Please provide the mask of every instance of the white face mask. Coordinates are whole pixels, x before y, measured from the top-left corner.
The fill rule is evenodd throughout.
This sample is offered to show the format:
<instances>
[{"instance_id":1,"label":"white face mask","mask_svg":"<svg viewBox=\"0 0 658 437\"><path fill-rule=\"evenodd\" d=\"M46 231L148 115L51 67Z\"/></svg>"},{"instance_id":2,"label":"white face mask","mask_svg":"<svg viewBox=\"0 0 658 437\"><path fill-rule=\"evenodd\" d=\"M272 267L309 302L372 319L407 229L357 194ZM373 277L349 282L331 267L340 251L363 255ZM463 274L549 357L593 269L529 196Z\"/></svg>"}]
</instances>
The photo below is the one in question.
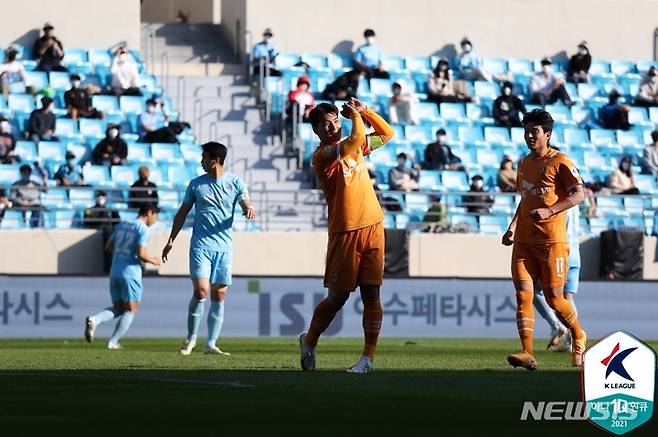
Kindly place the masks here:
<instances>
[{"instance_id":1,"label":"white face mask","mask_svg":"<svg viewBox=\"0 0 658 437\"><path fill-rule=\"evenodd\" d=\"M148 107L147 105L147 112L151 113L151 114L155 113L156 109L157 108L153 105L149 105Z\"/></svg>"},{"instance_id":2,"label":"white face mask","mask_svg":"<svg viewBox=\"0 0 658 437\"><path fill-rule=\"evenodd\" d=\"M478 189L482 188L484 184L482 180L477 180L473 182L473 186Z\"/></svg>"},{"instance_id":3,"label":"white face mask","mask_svg":"<svg viewBox=\"0 0 658 437\"><path fill-rule=\"evenodd\" d=\"M472 46L469 44L464 44L462 47L463 51L466 53L470 53L472 50Z\"/></svg>"},{"instance_id":4,"label":"white face mask","mask_svg":"<svg viewBox=\"0 0 658 437\"><path fill-rule=\"evenodd\" d=\"M447 135L443 135L441 134L436 136L437 142L441 144L445 144L447 140Z\"/></svg>"},{"instance_id":5,"label":"white face mask","mask_svg":"<svg viewBox=\"0 0 658 437\"><path fill-rule=\"evenodd\" d=\"M552 70L552 66L550 65L546 65L542 66L542 72L548 75L551 74Z\"/></svg>"},{"instance_id":6,"label":"white face mask","mask_svg":"<svg viewBox=\"0 0 658 437\"><path fill-rule=\"evenodd\" d=\"M113 139L117 137L118 135L118 129L114 128L108 130L108 137L111 139Z\"/></svg>"},{"instance_id":7,"label":"white face mask","mask_svg":"<svg viewBox=\"0 0 658 437\"><path fill-rule=\"evenodd\" d=\"M578 51L579 54L583 56L588 54L588 50L584 48L580 48Z\"/></svg>"},{"instance_id":8,"label":"white face mask","mask_svg":"<svg viewBox=\"0 0 658 437\"><path fill-rule=\"evenodd\" d=\"M103 207L104 207L106 203L106 198L104 196L100 196L97 198L97 202L98 206Z\"/></svg>"},{"instance_id":9,"label":"white face mask","mask_svg":"<svg viewBox=\"0 0 658 437\"><path fill-rule=\"evenodd\" d=\"M119 61L123 62L127 61L128 57L129 56L125 53L120 53L118 59L119 57Z\"/></svg>"},{"instance_id":10,"label":"white face mask","mask_svg":"<svg viewBox=\"0 0 658 437\"><path fill-rule=\"evenodd\" d=\"M5 133L10 133L11 131L11 126L9 122L7 121L3 121L1 122L0 123L0 129Z\"/></svg>"},{"instance_id":11,"label":"white face mask","mask_svg":"<svg viewBox=\"0 0 658 437\"><path fill-rule=\"evenodd\" d=\"M72 86L72 87L76 89L80 87L81 81L77 80L71 82Z\"/></svg>"},{"instance_id":12,"label":"white face mask","mask_svg":"<svg viewBox=\"0 0 658 437\"><path fill-rule=\"evenodd\" d=\"M47 107L47 111L52 112L55 108L55 107L54 103L52 103Z\"/></svg>"},{"instance_id":13,"label":"white face mask","mask_svg":"<svg viewBox=\"0 0 658 437\"><path fill-rule=\"evenodd\" d=\"M503 94L506 96L508 96L512 94L512 90L511 89L506 87L506 88L503 89Z\"/></svg>"},{"instance_id":14,"label":"white face mask","mask_svg":"<svg viewBox=\"0 0 658 437\"><path fill-rule=\"evenodd\" d=\"M369 45L374 45L375 43L375 37L366 37L366 43Z\"/></svg>"}]
</instances>

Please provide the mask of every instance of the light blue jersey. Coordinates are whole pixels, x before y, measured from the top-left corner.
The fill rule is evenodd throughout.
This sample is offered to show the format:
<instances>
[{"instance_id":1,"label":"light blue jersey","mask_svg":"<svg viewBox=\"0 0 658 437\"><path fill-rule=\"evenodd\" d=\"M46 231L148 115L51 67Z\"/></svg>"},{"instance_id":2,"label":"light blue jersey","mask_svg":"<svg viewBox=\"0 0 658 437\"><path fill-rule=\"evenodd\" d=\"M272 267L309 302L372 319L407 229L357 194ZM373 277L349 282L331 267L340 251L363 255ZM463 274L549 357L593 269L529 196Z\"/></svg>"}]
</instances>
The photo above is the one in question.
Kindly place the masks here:
<instances>
[{"instance_id":1,"label":"light blue jersey","mask_svg":"<svg viewBox=\"0 0 658 437\"><path fill-rule=\"evenodd\" d=\"M137 250L138 246L147 246L150 235L150 228L142 221L137 219L134 221L125 221L120 223L116 228L110 238L113 242L113 259L110 273L110 277L141 280L142 274L142 270L141 263L137 255Z\"/></svg>"},{"instance_id":2,"label":"light blue jersey","mask_svg":"<svg viewBox=\"0 0 658 437\"><path fill-rule=\"evenodd\" d=\"M354 60L363 64L371 68L377 68L381 62L382 58L382 53L380 48L376 45L372 45L364 44L357 49L354 56Z\"/></svg>"},{"instance_id":3,"label":"light blue jersey","mask_svg":"<svg viewBox=\"0 0 658 437\"><path fill-rule=\"evenodd\" d=\"M196 211L190 248L224 252L232 252L232 234L233 218L236 206L240 200L248 199L248 191L242 180L233 174L226 173L216 180L206 174L193 179L189 184L182 203L194 205Z\"/></svg>"}]
</instances>

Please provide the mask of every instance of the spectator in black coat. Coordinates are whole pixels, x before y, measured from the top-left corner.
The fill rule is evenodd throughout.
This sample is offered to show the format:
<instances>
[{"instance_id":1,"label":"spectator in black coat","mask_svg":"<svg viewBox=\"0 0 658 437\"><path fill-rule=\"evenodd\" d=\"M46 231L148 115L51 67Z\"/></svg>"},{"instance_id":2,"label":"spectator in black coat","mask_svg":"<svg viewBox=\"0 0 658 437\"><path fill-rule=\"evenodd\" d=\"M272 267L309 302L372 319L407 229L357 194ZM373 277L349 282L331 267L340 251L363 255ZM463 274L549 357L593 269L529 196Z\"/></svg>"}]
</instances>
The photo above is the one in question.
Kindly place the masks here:
<instances>
[{"instance_id":1,"label":"spectator in black coat","mask_svg":"<svg viewBox=\"0 0 658 437\"><path fill-rule=\"evenodd\" d=\"M322 95L323 99L334 101L337 100L346 100L352 97L356 97L359 81L359 79L365 74L361 71L353 70L345 73L339 77L332 83L326 87Z\"/></svg>"},{"instance_id":2,"label":"spectator in black coat","mask_svg":"<svg viewBox=\"0 0 658 437\"><path fill-rule=\"evenodd\" d=\"M114 123L107 126L106 137L97 144L93 152L93 162L97 165L124 165L127 158L128 147L125 141L120 136L120 127Z\"/></svg>"},{"instance_id":3,"label":"spectator in black coat","mask_svg":"<svg viewBox=\"0 0 658 437\"><path fill-rule=\"evenodd\" d=\"M157 205L158 201L157 185L149 180L150 172L147 166L143 166L138 169L139 179L132 185L129 193L128 206L133 209L139 209L144 203L152 203Z\"/></svg>"},{"instance_id":4,"label":"spectator in black coat","mask_svg":"<svg viewBox=\"0 0 658 437\"><path fill-rule=\"evenodd\" d=\"M614 129L629 130L631 126L629 122L629 118L630 106L625 104L618 104L618 100L620 96L617 90L613 89L608 96L609 100L609 103L600 108L599 113L599 118L603 127L606 129Z\"/></svg>"},{"instance_id":5,"label":"spectator in black coat","mask_svg":"<svg viewBox=\"0 0 658 437\"><path fill-rule=\"evenodd\" d=\"M501 95L494 100L492 111L495 122L497 126L505 127L509 128L522 126L521 120L521 116L527 113L525 106L519 97L513 94L513 85L510 81L505 81L501 89Z\"/></svg>"},{"instance_id":6,"label":"spectator in black coat","mask_svg":"<svg viewBox=\"0 0 658 437\"><path fill-rule=\"evenodd\" d=\"M484 178L480 175L473 176L471 185L468 194L463 197L463 206L467 207L467 212L478 216L490 214L490 209L494 202L493 196L484 190Z\"/></svg>"},{"instance_id":7,"label":"spectator in black coat","mask_svg":"<svg viewBox=\"0 0 658 437\"><path fill-rule=\"evenodd\" d=\"M573 83L584 83L588 82L589 76L589 71L592 60L587 43L586 41L582 41L578 46L578 52L570 58L567 70L567 81Z\"/></svg>"},{"instance_id":8,"label":"spectator in black coat","mask_svg":"<svg viewBox=\"0 0 658 437\"><path fill-rule=\"evenodd\" d=\"M52 140L56 141L57 139L54 135L56 124L56 119L55 114L51 111L54 105L53 100L49 97L46 96L41 99L42 108L36 109L31 113L28 124L28 133L31 140L36 142L44 140Z\"/></svg>"},{"instance_id":9,"label":"spectator in black coat","mask_svg":"<svg viewBox=\"0 0 658 437\"><path fill-rule=\"evenodd\" d=\"M463 170L464 168L460 158L452 152L451 148L447 144L447 138L446 131L442 128L437 130L436 135L436 141L427 145L424 154L424 159L423 168L427 170Z\"/></svg>"},{"instance_id":10,"label":"spectator in black coat","mask_svg":"<svg viewBox=\"0 0 658 437\"><path fill-rule=\"evenodd\" d=\"M103 113L92 107L91 97L86 89L81 87L81 77L77 74L73 74L70 76L71 88L64 93L64 99L68 114L72 119L76 119L80 117L103 119Z\"/></svg>"},{"instance_id":11,"label":"spectator in black coat","mask_svg":"<svg viewBox=\"0 0 658 437\"><path fill-rule=\"evenodd\" d=\"M46 23L43 28L44 35L35 42L33 48L33 57L40 62L39 63L36 69L40 71L50 72L51 71L68 71L65 67L61 65L61 62L64 57L64 49L62 43L54 35L54 28L52 24Z\"/></svg>"}]
</instances>

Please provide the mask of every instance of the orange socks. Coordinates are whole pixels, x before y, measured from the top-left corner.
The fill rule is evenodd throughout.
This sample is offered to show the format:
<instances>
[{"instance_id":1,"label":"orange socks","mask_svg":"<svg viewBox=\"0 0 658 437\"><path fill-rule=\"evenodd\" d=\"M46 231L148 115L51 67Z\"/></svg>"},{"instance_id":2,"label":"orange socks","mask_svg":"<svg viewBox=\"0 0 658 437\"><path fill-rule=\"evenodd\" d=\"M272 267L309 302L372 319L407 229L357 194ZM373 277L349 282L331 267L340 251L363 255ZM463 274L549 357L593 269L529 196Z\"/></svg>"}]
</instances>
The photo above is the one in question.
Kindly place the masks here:
<instances>
[{"instance_id":1,"label":"orange socks","mask_svg":"<svg viewBox=\"0 0 658 437\"><path fill-rule=\"evenodd\" d=\"M571 332L572 338L577 339L582 337L583 333L578 320L576 311L573 305L568 300L563 297L557 297L551 298L547 296L546 300L549 305L555 312L558 318Z\"/></svg>"},{"instance_id":2,"label":"orange socks","mask_svg":"<svg viewBox=\"0 0 658 437\"><path fill-rule=\"evenodd\" d=\"M342 305L337 308L335 304L327 297L316 306L308 332L304 335L304 342L308 345L314 347L317 345L320 336L328 327L338 312L342 307Z\"/></svg>"},{"instance_id":3,"label":"orange socks","mask_svg":"<svg viewBox=\"0 0 658 437\"><path fill-rule=\"evenodd\" d=\"M374 356L382 323L383 313L380 299L372 301L363 301L364 306L362 323L364 332L365 342L363 353L363 355L372 358Z\"/></svg>"},{"instance_id":4,"label":"orange socks","mask_svg":"<svg viewBox=\"0 0 658 437\"><path fill-rule=\"evenodd\" d=\"M533 291L516 291L517 307L517 326L522 346L523 351L533 355L533 335L535 320L533 305L532 303L534 294Z\"/></svg>"}]
</instances>

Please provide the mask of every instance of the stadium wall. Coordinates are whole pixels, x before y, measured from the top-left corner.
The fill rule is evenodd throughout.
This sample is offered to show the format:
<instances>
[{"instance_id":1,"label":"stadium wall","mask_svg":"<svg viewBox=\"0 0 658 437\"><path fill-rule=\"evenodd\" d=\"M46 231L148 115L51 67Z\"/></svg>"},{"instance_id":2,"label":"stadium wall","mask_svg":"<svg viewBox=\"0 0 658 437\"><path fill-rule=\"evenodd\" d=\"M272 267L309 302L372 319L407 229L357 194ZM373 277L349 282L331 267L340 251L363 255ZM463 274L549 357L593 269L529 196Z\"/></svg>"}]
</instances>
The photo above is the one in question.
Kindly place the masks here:
<instances>
[{"instance_id":1,"label":"stadium wall","mask_svg":"<svg viewBox=\"0 0 658 437\"><path fill-rule=\"evenodd\" d=\"M177 15L179 10L187 14L189 23L208 23L219 24L221 20L221 0L142 0L141 5L141 20L144 22L173 22L177 21Z\"/></svg>"},{"instance_id":2,"label":"stadium wall","mask_svg":"<svg viewBox=\"0 0 658 437\"><path fill-rule=\"evenodd\" d=\"M48 275L101 275L103 264L102 237L100 233L88 230L43 230L5 230L0 233L0 274L18 275L23 274ZM468 234L411 234L409 242L409 273L411 277L478 278L509 278L511 249L501 246L499 236ZM236 232L233 274L239 276L294 276L299 277L323 275L327 235L322 232L302 232L298 233L270 232L256 233ZM170 256L169 262L156 270L163 276L188 276L188 251L191 231L182 231ZM598 280L599 258L599 238L593 238L581 242L582 271L580 276L584 280ZM644 258L644 278L648 280L658 280L658 257L656 237L645 237ZM168 232L155 230L148 249L155 254L160 253L168 237ZM148 266L148 271L154 272L155 268Z\"/></svg>"},{"instance_id":3,"label":"stadium wall","mask_svg":"<svg viewBox=\"0 0 658 437\"><path fill-rule=\"evenodd\" d=\"M222 19L236 39L234 20L240 18L257 39L266 27L272 27L278 50L294 52L348 53L363 42L362 31L369 26L376 30L378 41L385 53L407 55L452 54L463 36L470 36L479 54L489 57L538 57L558 54L565 49L571 55L581 40L588 40L595 58L645 60L654 57L653 36L657 26L658 2L651 0L556 0L549 2L542 0L462 0L458 1L412 0L363 0L358 2L343 0L310 3L303 0L224 0L222 4Z\"/></svg>"},{"instance_id":4,"label":"stadium wall","mask_svg":"<svg viewBox=\"0 0 658 437\"><path fill-rule=\"evenodd\" d=\"M38 36L44 23L49 22L55 26L55 34L62 42L65 47L95 48L110 47L123 42L134 48L140 48L140 2L133 0L94 1L84 0L30 0L9 2L3 9L0 21L0 46L5 47L15 43L31 47Z\"/></svg>"}]
</instances>

